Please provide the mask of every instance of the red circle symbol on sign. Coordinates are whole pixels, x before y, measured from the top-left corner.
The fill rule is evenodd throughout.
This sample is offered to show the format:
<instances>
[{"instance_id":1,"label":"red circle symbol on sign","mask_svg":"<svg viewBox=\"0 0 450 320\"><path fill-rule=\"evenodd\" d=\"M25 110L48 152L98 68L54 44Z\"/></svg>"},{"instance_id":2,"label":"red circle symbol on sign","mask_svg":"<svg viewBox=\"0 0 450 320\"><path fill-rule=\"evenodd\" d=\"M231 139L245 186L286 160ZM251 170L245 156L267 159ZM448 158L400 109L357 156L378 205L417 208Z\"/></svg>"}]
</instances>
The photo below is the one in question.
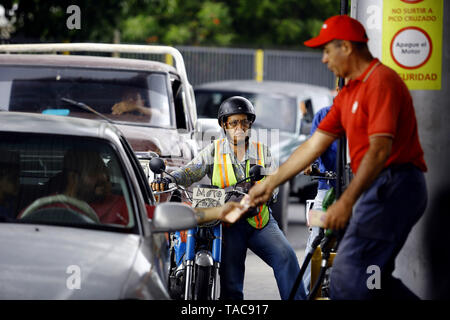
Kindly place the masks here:
<instances>
[{"instance_id":1,"label":"red circle symbol on sign","mask_svg":"<svg viewBox=\"0 0 450 320\"><path fill-rule=\"evenodd\" d=\"M418 3L424 1L422 0L401 0L402 2L414 4L414 3Z\"/></svg>"},{"instance_id":2,"label":"red circle symbol on sign","mask_svg":"<svg viewBox=\"0 0 450 320\"><path fill-rule=\"evenodd\" d=\"M415 69L424 65L429 59L432 53L432 42L427 32L417 27L407 27L399 30L393 37L390 46L391 55L396 64L405 69Z\"/></svg>"}]
</instances>

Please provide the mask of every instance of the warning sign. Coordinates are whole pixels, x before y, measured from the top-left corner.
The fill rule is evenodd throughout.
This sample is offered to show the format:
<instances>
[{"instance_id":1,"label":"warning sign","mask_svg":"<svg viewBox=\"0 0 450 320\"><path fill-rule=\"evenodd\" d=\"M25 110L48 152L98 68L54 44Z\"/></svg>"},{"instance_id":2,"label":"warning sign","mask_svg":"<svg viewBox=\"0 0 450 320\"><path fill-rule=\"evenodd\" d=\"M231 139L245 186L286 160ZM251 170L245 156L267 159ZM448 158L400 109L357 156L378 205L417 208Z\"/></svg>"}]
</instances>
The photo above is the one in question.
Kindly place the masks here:
<instances>
[{"instance_id":1,"label":"warning sign","mask_svg":"<svg viewBox=\"0 0 450 320\"><path fill-rule=\"evenodd\" d=\"M424 65L430 58L432 50L432 45L431 40L426 31L416 27L408 27L400 30L393 38L391 44L391 55L395 62L401 67L407 69L415 69Z\"/></svg>"},{"instance_id":2,"label":"warning sign","mask_svg":"<svg viewBox=\"0 0 450 320\"><path fill-rule=\"evenodd\" d=\"M442 50L443 0L390 0L383 2L383 33L382 44L383 52L382 59L383 63L396 70L411 90L441 90Z\"/></svg>"}]
</instances>

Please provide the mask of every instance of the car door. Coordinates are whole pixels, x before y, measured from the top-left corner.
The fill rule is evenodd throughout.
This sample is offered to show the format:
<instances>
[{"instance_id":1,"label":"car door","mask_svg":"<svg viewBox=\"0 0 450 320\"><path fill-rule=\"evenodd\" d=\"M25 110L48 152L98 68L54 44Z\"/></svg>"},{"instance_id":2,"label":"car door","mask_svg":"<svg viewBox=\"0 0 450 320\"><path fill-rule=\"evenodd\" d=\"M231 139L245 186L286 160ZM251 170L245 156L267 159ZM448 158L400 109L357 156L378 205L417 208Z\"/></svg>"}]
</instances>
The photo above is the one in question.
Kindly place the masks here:
<instances>
[{"instance_id":1,"label":"car door","mask_svg":"<svg viewBox=\"0 0 450 320\"><path fill-rule=\"evenodd\" d=\"M147 181L147 178L140 163L126 139L121 137L121 143L127 156L130 161L139 190L139 192L142 196L142 198L137 200L142 202L143 212L139 215L141 219L143 236L143 244L141 250L142 254L149 260L156 273L161 279L162 283L167 284L168 282L168 273L167 271L169 267L168 246L165 236L161 233L152 233L150 229L151 218L156 202L152 191Z\"/></svg>"}]
</instances>

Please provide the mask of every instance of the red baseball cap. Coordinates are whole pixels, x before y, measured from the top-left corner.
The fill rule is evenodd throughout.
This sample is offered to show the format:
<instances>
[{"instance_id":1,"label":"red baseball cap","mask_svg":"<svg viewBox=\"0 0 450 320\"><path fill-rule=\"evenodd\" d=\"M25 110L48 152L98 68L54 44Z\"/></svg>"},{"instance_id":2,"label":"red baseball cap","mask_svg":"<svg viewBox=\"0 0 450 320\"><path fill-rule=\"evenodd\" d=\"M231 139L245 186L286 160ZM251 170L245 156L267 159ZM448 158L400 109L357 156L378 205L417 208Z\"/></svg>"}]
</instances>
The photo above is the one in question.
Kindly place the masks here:
<instances>
[{"instance_id":1,"label":"red baseball cap","mask_svg":"<svg viewBox=\"0 0 450 320\"><path fill-rule=\"evenodd\" d=\"M367 42L368 40L365 30L362 24L357 20L350 17L346 15L339 15L328 18L322 26L322 27L318 36L309 40L304 42L305 46L316 48L314 47L319 47L335 39L352 41L357 42Z\"/></svg>"}]
</instances>

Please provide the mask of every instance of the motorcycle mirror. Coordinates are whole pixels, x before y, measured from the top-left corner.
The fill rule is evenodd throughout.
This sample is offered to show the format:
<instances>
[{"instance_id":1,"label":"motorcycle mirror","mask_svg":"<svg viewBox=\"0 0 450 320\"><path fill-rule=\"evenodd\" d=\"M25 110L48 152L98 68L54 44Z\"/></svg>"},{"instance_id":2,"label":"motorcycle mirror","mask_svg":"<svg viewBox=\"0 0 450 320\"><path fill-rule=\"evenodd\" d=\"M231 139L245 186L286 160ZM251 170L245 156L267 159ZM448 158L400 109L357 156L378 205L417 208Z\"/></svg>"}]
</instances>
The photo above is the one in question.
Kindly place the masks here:
<instances>
[{"instance_id":1,"label":"motorcycle mirror","mask_svg":"<svg viewBox=\"0 0 450 320\"><path fill-rule=\"evenodd\" d=\"M262 172L263 172L263 167L260 165L255 165L250 169L249 174L252 181L258 181L262 179L263 179L264 175Z\"/></svg>"},{"instance_id":2,"label":"motorcycle mirror","mask_svg":"<svg viewBox=\"0 0 450 320\"><path fill-rule=\"evenodd\" d=\"M263 167L259 165L254 165L249 171L249 176L246 178L239 181L234 185L234 189L236 189L236 186L241 183L248 180L255 181L259 181L266 175L262 174Z\"/></svg>"},{"instance_id":3,"label":"motorcycle mirror","mask_svg":"<svg viewBox=\"0 0 450 320\"><path fill-rule=\"evenodd\" d=\"M153 157L150 161L150 170L156 174L160 174L164 172L166 168L164 161L160 158L156 157Z\"/></svg>"}]
</instances>

